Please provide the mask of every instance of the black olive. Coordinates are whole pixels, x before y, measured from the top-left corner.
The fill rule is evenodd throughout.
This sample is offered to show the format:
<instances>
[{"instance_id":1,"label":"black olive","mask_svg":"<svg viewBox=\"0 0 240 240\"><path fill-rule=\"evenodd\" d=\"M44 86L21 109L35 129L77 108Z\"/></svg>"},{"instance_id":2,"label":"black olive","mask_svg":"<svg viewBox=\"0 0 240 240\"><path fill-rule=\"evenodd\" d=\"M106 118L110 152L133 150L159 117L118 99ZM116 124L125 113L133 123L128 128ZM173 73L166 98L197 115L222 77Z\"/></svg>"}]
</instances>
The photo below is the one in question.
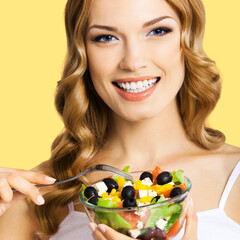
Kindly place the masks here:
<instances>
[{"instance_id":1,"label":"black olive","mask_svg":"<svg viewBox=\"0 0 240 240\"><path fill-rule=\"evenodd\" d=\"M149 177L151 180L152 182L153 180L153 178L152 173L148 172L143 172L140 176L140 180L142 180Z\"/></svg>"},{"instance_id":2,"label":"black olive","mask_svg":"<svg viewBox=\"0 0 240 240\"><path fill-rule=\"evenodd\" d=\"M151 228L144 234L143 239L146 240L150 240L154 239L155 235L155 229L151 229Z\"/></svg>"},{"instance_id":3,"label":"black olive","mask_svg":"<svg viewBox=\"0 0 240 240\"><path fill-rule=\"evenodd\" d=\"M161 172L157 177L156 180L157 184L162 185L163 185L172 181L172 176L170 172L164 171L165 172Z\"/></svg>"},{"instance_id":4,"label":"black olive","mask_svg":"<svg viewBox=\"0 0 240 240\"><path fill-rule=\"evenodd\" d=\"M155 232L155 236L156 240L166 240L166 234L163 230L156 228Z\"/></svg>"},{"instance_id":5,"label":"black olive","mask_svg":"<svg viewBox=\"0 0 240 240\"><path fill-rule=\"evenodd\" d=\"M170 198L172 198L182 193L183 193L183 192L182 188L178 187L175 187L175 189L174 187L170 193Z\"/></svg>"},{"instance_id":6,"label":"black olive","mask_svg":"<svg viewBox=\"0 0 240 240\"><path fill-rule=\"evenodd\" d=\"M162 197L160 196L156 196L151 200L151 204L154 200L155 199L156 199L155 203Z\"/></svg>"},{"instance_id":7,"label":"black olive","mask_svg":"<svg viewBox=\"0 0 240 240\"><path fill-rule=\"evenodd\" d=\"M84 192L84 194L86 198L90 198L92 196L98 196L98 192L97 191L94 187L90 186L86 188Z\"/></svg>"},{"instance_id":8,"label":"black olive","mask_svg":"<svg viewBox=\"0 0 240 240\"><path fill-rule=\"evenodd\" d=\"M125 198L123 202L123 207L137 207L136 199L134 198Z\"/></svg>"},{"instance_id":9,"label":"black olive","mask_svg":"<svg viewBox=\"0 0 240 240\"><path fill-rule=\"evenodd\" d=\"M125 186L122 190L121 194L123 199L128 198L134 198L135 196L135 190L133 186Z\"/></svg>"},{"instance_id":10,"label":"black olive","mask_svg":"<svg viewBox=\"0 0 240 240\"><path fill-rule=\"evenodd\" d=\"M87 201L90 203L96 205L98 204L98 199L99 197L98 196L94 196L92 197Z\"/></svg>"},{"instance_id":11,"label":"black olive","mask_svg":"<svg viewBox=\"0 0 240 240\"><path fill-rule=\"evenodd\" d=\"M107 192L110 193L112 189L114 189L118 190L118 183L114 180L111 178L106 178L102 180L106 185L108 188Z\"/></svg>"}]
</instances>

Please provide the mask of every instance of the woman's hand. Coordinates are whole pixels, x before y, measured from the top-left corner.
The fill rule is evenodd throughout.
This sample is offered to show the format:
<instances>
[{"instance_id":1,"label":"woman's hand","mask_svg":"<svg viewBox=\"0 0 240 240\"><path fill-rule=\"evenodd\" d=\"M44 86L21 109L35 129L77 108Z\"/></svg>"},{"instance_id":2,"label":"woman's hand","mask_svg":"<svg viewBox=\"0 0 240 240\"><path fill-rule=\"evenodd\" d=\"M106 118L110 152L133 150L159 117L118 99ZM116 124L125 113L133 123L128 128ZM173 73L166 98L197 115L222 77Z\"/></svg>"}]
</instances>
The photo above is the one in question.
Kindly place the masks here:
<instances>
[{"instance_id":1,"label":"woman's hand","mask_svg":"<svg viewBox=\"0 0 240 240\"><path fill-rule=\"evenodd\" d=\"M101 224L97 225L94 223L90 223L89 226L92 232L93 239L96 240L133 240L133 238L131 238L116 231L109 227L104 224Z\"/></svg>"},{"instance_id":2,"label":"woman's hand","mask_svg":"<svg viewBox=\"0 0 240 240\"><path fill-rule=\"evenodd\" d=\"M0 167L0 217L7 210L14 201L21 199L28 196L35 204L40 205L44 204L45 201L40 193L38 188L33 185L38 184L49 184L53 183L57 180L48 176L31 171L28 171L10 168ZM13 192L11 188L18 190L15 192Z\"/></svg>"},{"instance_id":3,"label":"woman's hand","mask_svg":"<svg viewBox=\"0 0 240 240\"><path fill-rule=\"evenodd\" d=\"M198 239L197 234L197 230L198 218L195 211L193 207L193 202L191 197L187 212L186 221L185 232L183 238L180 240L196 240Z\"/></svg>"},{"instance_id":4,"label":"woman's hand","mask_svg":"<svg viewBox=\"0 0 240 240\"><path fill-rule=\"evenodd\" d=\"M92 232L93 239L98 240L129 240L134 239L122 234L121 234L117 232L111 228L103 224L96 225L95 223L90 223L89 226ZM197 240L197 216L193 208L192 198L191 200L190 198L190 203L187 212L186 220L185 233L182 239L183 240Z\"/></svg>"}]
</instances>

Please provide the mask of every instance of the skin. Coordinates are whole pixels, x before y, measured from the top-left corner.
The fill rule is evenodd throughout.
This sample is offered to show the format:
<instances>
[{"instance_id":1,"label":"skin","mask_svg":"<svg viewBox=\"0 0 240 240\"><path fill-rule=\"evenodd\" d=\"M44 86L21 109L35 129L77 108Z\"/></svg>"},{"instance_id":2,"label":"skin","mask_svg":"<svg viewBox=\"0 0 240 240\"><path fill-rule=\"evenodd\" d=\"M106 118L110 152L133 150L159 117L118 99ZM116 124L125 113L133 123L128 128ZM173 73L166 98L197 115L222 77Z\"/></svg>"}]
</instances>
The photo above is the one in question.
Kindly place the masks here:
<instances>
[{"instance_id":1,"label":"skin","mask_svg":"<svg viewBox=\"0 0 240 240\"><path fill-rule=\"evenodd\" d=\"M126 165L131 165L131 171L146 169L150 170L157 166L170 171L176 169L184 169L186 175L191 179L193 186L191 193L195 208L190 204L188 211L186 232L183 239L197 239L196 235L197 219L194 209L198 212L218 207L218 203L225 185L232 170L240 159L240 149L236 147L225 144L217 150L206 150L198 146L189 140L186 134L177 110L176 101L176 95L182 85L184 77L184 58L180 44L181 24L174 10L163 0L147 0L93 0L93 5L91 11L88 28L96 24L116 27L119 31L112 31L93 28L86 33L86 44L90 73L96 90L101 97L112 110L112 124L108 140L102 150L95 155L93 159L94 164L103 163L112 165L121 169ZM45 184L53 182L46 180L46 176L35 172L38 168L28 171L0 168L0 206L4 214L0 218L0 239L33 239L34 232L41 230L30 212L26 201L17 199L28 195L38 205L37 198L42 192L35 188L32 183ZM147 76L149 75L160 76L161 80L151 96L141 101L127 101L118 94L111 81L121 78ZM240 176L236 182L228 199L225 209L227 215L240 224L240 209L239 198ZM92 224L90 226L96 239L120 240L131 239L103 225L96 226ZM56 209L59 223L69 214L66 206ZM111 41L106 43L93 42L93 39L102 34L112 36ZM169 17L150 26L143 28L143 24L161 16ZM161 27L172 28L171 32L158 35L152 30ZM12 193L10 186L23 193L20 197ZM76 199L75 204L75 211L84 211ZM89 176L90 181L96 181L95 174ZM47 167L48 162L41 164Z\"/></svg>"}]
</instances>

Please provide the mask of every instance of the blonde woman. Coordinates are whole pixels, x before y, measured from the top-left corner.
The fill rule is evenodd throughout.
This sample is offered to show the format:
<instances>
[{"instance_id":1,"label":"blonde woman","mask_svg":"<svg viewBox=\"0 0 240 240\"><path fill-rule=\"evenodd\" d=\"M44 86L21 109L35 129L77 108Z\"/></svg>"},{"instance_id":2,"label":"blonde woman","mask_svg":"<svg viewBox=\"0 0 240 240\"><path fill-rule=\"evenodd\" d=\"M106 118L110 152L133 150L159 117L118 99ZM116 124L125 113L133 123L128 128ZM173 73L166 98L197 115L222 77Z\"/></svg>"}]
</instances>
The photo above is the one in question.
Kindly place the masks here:
<instances>
[{"instance_id":1,"label":"blonde woman","mask_svg":"<svg viewBox=\"0 0 240 240\"><path fill-rule=\"evenodd\" d=\"M88 224L88 220L77 200L82 185L80 180L39 191L33 184L44 184L72 177L93 164L104 163L120 168L126 165L131 165L131 170L151 169L158 165L164 169L183 169L193 183L192 196L198 220L191 204L188 210L185 234L181 231L175 239L237 239L240 235L240 206L239 202L240 172L240 148L225 144L224 134L206 126L206 119L214 108L220 96L221 87L220 78L213 61L207 57L202 48L205 19L204 9L200 0L110 0L67 0L65 18L68 47L67 56L62 77L57 86L56 107L65 125L65 130L53 142L51 159L30 171L0 168L0 204L1 209L0 226L0 239L33 239L37 236L41 239L66 239L70 240L81 239L131 239L103 225ZM82 181L89 183L95 180L94 175ZM20 191L13 194L11 186Z\"/></svg>"}]
</instances>

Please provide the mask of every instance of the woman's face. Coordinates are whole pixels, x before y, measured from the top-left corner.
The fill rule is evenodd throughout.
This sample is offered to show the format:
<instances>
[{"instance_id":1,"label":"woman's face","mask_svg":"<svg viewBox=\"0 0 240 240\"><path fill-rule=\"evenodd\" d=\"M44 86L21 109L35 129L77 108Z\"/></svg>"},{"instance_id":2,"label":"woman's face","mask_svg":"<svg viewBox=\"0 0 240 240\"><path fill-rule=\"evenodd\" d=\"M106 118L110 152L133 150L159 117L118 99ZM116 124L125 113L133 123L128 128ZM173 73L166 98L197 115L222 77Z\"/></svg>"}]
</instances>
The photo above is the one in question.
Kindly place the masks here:
<instances>
[{"instance_id":1,"label":"woman's face","mask_svg":"<svg viewBox=\"0 0 240 240\"><path fill-rule=\"evenodd\" d=\"M181 27L179 18L173 9L163 0L93 0L86 36L86 44L89 68L93 84L97 92L106 104L118 115L130 121L135 121L149 118L161 113L164 108L174 101L177 94L184 80L184 59L180 43L180 35Z\"/></svg>"}]
</instances>

